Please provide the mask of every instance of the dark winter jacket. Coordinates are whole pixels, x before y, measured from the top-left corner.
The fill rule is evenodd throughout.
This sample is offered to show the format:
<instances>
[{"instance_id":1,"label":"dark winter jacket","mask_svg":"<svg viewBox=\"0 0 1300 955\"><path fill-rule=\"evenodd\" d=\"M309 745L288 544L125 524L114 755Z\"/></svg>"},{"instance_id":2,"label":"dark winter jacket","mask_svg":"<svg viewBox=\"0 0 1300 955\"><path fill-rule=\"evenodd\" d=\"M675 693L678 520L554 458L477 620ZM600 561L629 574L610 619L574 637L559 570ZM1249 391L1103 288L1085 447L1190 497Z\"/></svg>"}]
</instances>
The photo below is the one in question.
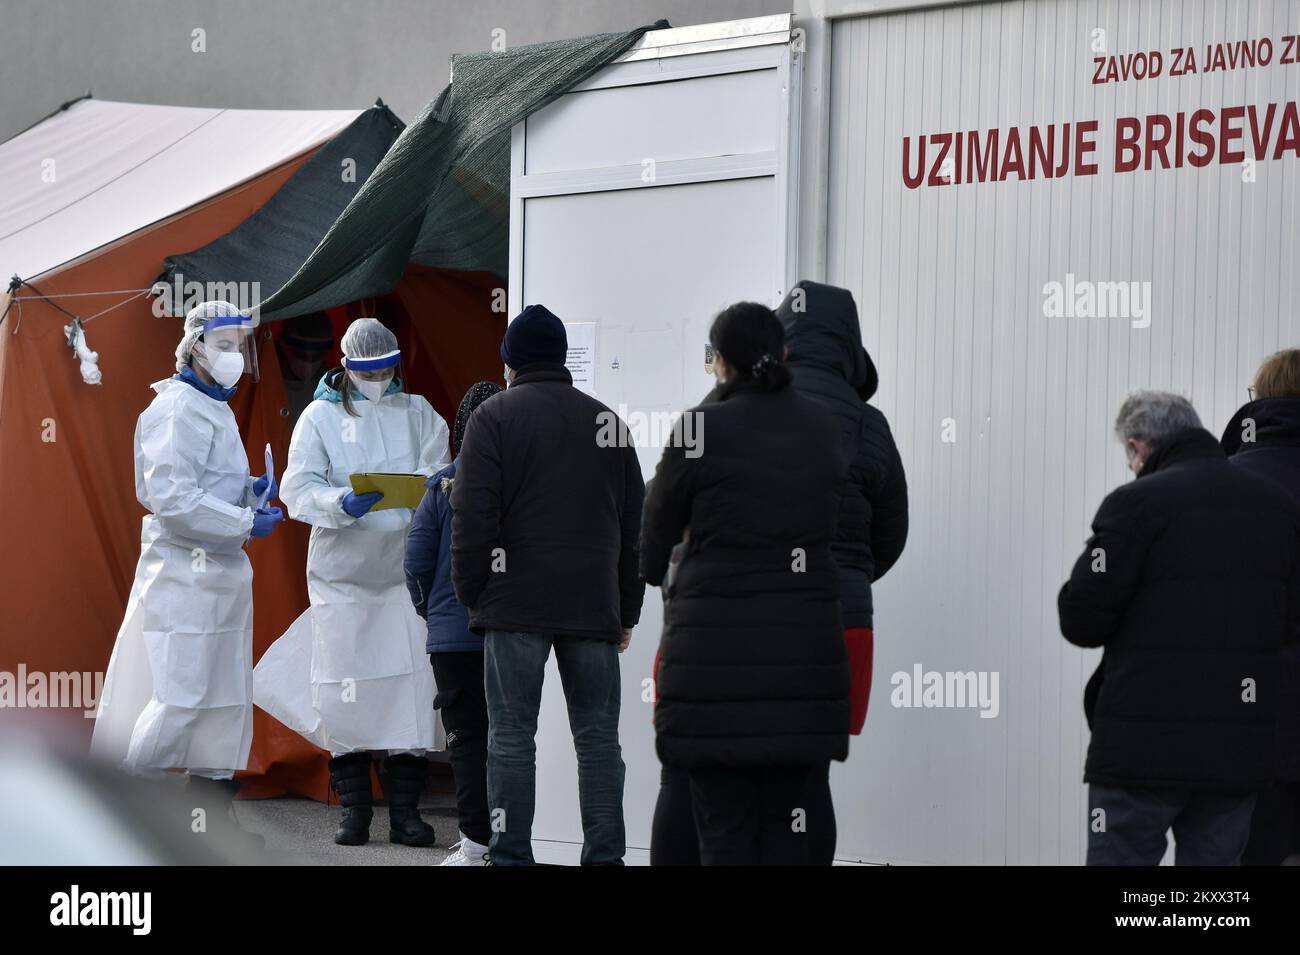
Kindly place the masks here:
<instances>
[{"instance_id":1,"label":"dark winter jacket","mask_svg":"<svg viewBox=\"0 0 1300 955\"><path fill-rule=\"evenodd\" d=\"M657 685L656 742L659 758L668 765L749 767L811 764L845 758L848 746L850 677L839 604L839 579L831 551L846 463L841 451L837 424L825 409L788 386L768 393L750 380L719 387L715 399L687 412L695 417L699 453L693 456L681 441L670 442L648 487L642 543L642 572L649 584L662 584L672 551L689 525L690 536L667 597Z\"/></svg>"},{"instance_id":2,"label":"dark winter jacket","mask_svg":"<svg viewBox=\"0 0 1300 955\"><path fill-rule=\"evenodd\" d=\"M1092 731L1085 772L1087 782L1125 787L1242 790L1264 787L1273 779L1276 765L1279 651L1300 620L1300 509L1273 483L1230 466L1217 440L1200 428L1173 434L1152 452L1138 478L1107 495L1093 522L1093 534L1058 599L1061 630L1067 640L1081 647L1104 647L1103 658L1085 693L1085 708Z\"/></svg>"},{"instance_id":3,"label":"dark winter jacket","mask_svg":"<svg viewBox=\"0 0 1300 955\"><path fill-rule=\"evenodd\" d=\"M404 567L407 584L415 609L425 621L427 629L426 652L433 653L483 650L483 637L470 631L468 612L455 595L451 577L452 510L449 499L450 485L455 477L458 464L454 461L430 477L426 483L426 493L414 513L406 542Z\"/></svg>"},{"instance_id":4,"label":"dark winter jacket","mask_svg":"<svg viewBox=\"0 0 1300 955\"><path fill-rule=\"evenodd\" d=\"M457 596L469 609L472 629L555 633L616 641L639 620L645 584L638 577L638 544L645 489L637 456L624 424L612 410L574 386L564 365L539 364L517 369L511 387L480 404L468 423L453 489L452 577Z\"/></svg>"},{"instance_id":5,"label":"dark winter jacket","mask_svg":"<svg viewBox=\"0 0 1300 955\"><path fill-rule=\"evenodd\" d=\"M1220 443L1234 465L1271 480L1280 485L1300 505L1300 397L1281 397L1255 400L1243 406L1226 428Z\"/></svg>"},{"instance_id":6,"label":"dark winter jacket","mask_svg":"<svg viewBox=\"0 0 1300 955\"><path fill-rule=\"evenodd\" d=\"M1233 465L1277 483L1300 505L1300 397L1279 397L1255 400L1242 407L1225 430L1221 443ZM1282 694L1278 718L1280 754L1278 774L1281 779L1300 782L1300 641L1286 645L1282 652Z\"/></svg>"},{"instance_id":7,"label":"dark winter jacket","mask_svg":"<svg viewBox=\"0 0 1300 955\"><path fill-rule=\"evenodd\" d=\"M832 551L840 569L842 611L846 628L873 627L872 582L884 576L902 554L908 531L907 485L901 460L884 414L866 403L878 389L877 370L862 344L857 308L849 290L803 280L797 284L776 312L784 327L795 388L826 406L837 418L850 466Z\"/></svg>"}]
</instances>

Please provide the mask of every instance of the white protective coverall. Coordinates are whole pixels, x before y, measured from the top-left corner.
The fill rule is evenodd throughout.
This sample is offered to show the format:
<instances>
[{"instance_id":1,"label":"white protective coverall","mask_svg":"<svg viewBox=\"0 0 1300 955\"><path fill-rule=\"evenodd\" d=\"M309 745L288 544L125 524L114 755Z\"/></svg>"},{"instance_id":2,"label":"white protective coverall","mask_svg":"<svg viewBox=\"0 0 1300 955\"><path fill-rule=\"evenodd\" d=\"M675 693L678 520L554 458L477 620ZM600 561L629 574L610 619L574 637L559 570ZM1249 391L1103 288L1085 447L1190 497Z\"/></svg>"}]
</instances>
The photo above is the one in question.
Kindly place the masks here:
<instances>
[{"instance_id":1,"label":"white protective coverall","mask_svg":"<svg viewBox=\"0 0 1300 955\"><path fill-rule=\"evenodd\" d=\"M351 489L349 475L364 472L431 474L450 461L447 425L422 396L397 392L372 403L353 392L351 416L339 401L320 398L309 404L295 426L279 493L290 517L313 525L308 548L307 578L310 606L260 658L254 677L254 701L275 718L334 755L363 750L415 751L444 748L445 742L433 706L435 683L425 650L426 626L412 607L403 570L405 537L414 512L410 509L372 510L357 519L346 514L341 503Z\"/></svg>"},{"instance_id":2,"label":"white protective coverall","mask_svg":"<svg viewBox=\"0 0 1300 955\"><path fill-rule=\"evenodd\" d=\"M91 753L138 773L175 768L218 777L246 767L252 738L252 569L242 548L252 529L256 497L237 423L228 405L179 380L169 379L151 385L157 395L138 420L134 441L137 498L150 513L142 521L142 548L129 600L108 668L92 740Z\"/></svg>"}]
</instances>

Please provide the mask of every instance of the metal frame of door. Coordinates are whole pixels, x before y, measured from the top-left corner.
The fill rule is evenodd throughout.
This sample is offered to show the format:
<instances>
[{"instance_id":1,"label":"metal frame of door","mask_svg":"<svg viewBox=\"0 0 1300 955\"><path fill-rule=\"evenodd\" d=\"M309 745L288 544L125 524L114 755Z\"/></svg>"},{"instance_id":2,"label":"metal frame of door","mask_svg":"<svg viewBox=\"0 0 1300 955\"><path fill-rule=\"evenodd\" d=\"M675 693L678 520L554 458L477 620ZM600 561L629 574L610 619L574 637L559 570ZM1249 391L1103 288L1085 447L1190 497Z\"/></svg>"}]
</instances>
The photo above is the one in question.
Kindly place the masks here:
<instances>
[{"instance_id":1,"label":"metal frame of door","mask_svg":"<svg viewBox=\"0 0 1300 955\"><path fill-rule=\"evenodd\" d=\"M634 189L774 175L776 194L787 198L775 217L775 241L781 263L773 285L774 305L795 281L798 273L798 245L799 119L802 97L800 52L791 44L791 14L781 14L727 22L648 32L635 47L591 79L569 91L560 100L594 90L679 81L700 77L776 68L780 82L782 106L778 113L777 148L763 152L659 161L653 182L644 181L639 163L532 174L526 173L528 118L512 129L508 306L511 317L524 308L523 269L527 199L622 189Z\"/></svg>"}]
</instances>

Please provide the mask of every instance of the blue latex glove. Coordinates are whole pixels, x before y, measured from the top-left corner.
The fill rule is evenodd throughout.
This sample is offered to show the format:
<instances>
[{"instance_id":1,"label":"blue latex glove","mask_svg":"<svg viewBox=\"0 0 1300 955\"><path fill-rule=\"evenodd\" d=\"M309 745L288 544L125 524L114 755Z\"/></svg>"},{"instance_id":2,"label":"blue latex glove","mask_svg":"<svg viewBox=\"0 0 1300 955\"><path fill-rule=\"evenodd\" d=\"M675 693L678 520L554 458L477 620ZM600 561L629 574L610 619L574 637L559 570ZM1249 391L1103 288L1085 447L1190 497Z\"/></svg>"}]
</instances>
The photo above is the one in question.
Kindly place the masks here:
<instances>
[{"instance_id":1,"label":"blue latex glove","mask_svg":"<svg viewBox=\"0 0 1300 955\"><path fill-rule=\"evenodd\" d=\"M255 479L252 484L252 490L254 494L260 498L267 488L268 480L267 474ZM275 498L278 493L278 485L272 478L270 481L270 491L266 498L268 501Z\"/></svg>"},{"instance_id":2,"label":"blue latex glove","mask_svg":"<svg viewBox=\"0 0 1300 955\"><path fill-rule=\"evenodd\" d=\"M279 507L263 507L255 510L252 529L250 537L255 539L267 536L273 531L275 524L283 520L283 513Z\"/></svg>"},{"instance_id":3,"label":"blue latex glove","mask_svg":"<svg viewBox=\"0 0 1300 955\"><path fill-rule=\"evenodd\" d=\"M348 515L354 518L361 518L384 497L383 492L369 492L359 495L349 491L341 502L342 508Z\"/></svg>"}]
</instances>

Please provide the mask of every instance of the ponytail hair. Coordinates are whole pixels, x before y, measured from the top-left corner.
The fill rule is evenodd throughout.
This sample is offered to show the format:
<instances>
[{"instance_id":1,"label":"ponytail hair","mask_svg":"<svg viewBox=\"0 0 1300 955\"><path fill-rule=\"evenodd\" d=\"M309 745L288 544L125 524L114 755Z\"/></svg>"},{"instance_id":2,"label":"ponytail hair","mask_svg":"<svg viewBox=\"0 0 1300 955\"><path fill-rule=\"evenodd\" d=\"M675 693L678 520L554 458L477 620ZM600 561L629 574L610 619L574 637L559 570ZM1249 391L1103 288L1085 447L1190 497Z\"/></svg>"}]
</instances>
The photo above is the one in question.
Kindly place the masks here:
<instances>
[{"instance_id":1,"label":"ponytail hair","mask_svg":"<svg viewBox=\"0 0 1300 955\"><path fill-rule=\"evenodd\" d=\"M762 304L751 302L740 302L725 309L717 315L712 325L709 337L712 348L724 358L738 380L754 380L767 392L777 391L790 383L791 376L783 357L785 352L785 330L772 309Z\"/></svg>"}]
</instances>

